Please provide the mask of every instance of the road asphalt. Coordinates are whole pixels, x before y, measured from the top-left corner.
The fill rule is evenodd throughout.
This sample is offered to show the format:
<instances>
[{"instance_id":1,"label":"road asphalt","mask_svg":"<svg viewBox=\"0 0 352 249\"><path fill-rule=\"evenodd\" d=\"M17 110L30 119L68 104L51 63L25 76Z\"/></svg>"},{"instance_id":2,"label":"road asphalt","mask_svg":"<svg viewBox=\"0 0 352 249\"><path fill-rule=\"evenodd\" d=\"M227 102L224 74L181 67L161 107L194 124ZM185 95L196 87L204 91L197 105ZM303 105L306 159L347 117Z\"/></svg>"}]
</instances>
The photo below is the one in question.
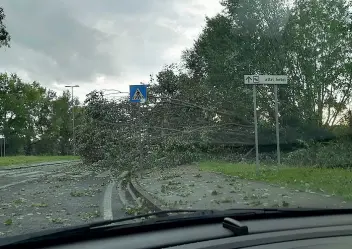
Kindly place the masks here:
<instances>
[{"instance_id":1,"label":"road asphalt","mask_svg":"<svg viewBox=\"0 0 352 249\"><path fill-rule=\"evenodd\" d=\"M103 172L93 171L81 166L75 162L62 165L48 165L38 164L37 167L22 168L9 170L0 168L0 238L8 236L37 232L42 230L55 228L66 227L107 219L114 219L126 216L123 206L118 197L116 185L111 179L108 171Z\"/></svg>"},{"instance_id":2,"label":"road asphalt","mask_svg":"<svg viewBox=\"0 0 352 249\"><path fill-rule=\"evenodd\" d=\"M76 162L60 165L38 165L34 167L7 170L0 168L0 238L9 236L41 231L48 229L66 227L103 220L108 220L122 218L128 216L126 201L122 202L119 180L123 174L112 173L106 169L89 168ZM323 207L340 208L347 207L352 208L352 202L347 202L338 197L322 192L314 192L309 189L296 189L240 179L237 177L202 171L195 165L160 170L160 168L141 171L140 177L136 179L139 186L153 198L158 200L161 209L221 209L258 207L256 208L289 207Z\"/></svg>"}]
</instances>

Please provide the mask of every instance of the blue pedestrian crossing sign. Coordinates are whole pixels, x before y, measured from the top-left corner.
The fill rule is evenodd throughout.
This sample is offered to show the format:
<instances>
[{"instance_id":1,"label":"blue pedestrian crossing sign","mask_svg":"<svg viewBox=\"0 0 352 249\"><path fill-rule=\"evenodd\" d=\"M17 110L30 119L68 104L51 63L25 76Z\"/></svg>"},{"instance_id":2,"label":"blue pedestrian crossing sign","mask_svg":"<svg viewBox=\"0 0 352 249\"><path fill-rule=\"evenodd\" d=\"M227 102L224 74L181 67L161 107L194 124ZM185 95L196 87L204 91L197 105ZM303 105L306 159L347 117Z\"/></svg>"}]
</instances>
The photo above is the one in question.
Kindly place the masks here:
<instances>
[{"instance_id":1,"label":"blue pedestrian crossing sign","mask_svg":"<svg viewBox=\"0 0 352 249\"><path fill-rule=\"evenodd\" d=\"M147 99L147 85L130 85L130 102L135 103L142 103L146 101Z\"/></svg>"}]
</instances>

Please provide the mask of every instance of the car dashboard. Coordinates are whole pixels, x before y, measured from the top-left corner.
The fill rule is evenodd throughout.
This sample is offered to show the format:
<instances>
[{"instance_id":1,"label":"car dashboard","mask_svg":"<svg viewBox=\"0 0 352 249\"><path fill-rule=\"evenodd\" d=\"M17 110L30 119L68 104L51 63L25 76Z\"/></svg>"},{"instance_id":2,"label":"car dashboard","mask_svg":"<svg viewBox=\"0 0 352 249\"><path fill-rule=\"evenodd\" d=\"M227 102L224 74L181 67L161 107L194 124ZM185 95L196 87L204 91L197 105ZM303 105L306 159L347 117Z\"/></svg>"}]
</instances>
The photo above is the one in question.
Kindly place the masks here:
<instances>
[{"instance_id":1,"label":"car dashboard","mask_svg":"<svg viewBox=\"0 0 352 249\"><path fill-rule=\"evenodd\" d=\"M288 218L266 219L243 221L242 224L248 227L248 234L239 236L234 234L231 230L224 227L222 222L216 223L177 227L160 230L143 232L137 232L129 234L119 235L118 233L113 237L78 242L48 247L44 248L59 249L93 249L97 248L102 249L145 249L150 248L189 249L193 248L202 249L220 248L227 249L239 248L256 249L267 249L271 248L290 249L328 249L326 248L343 249L352 248L352 215L328 215L324 216L293 218Z\"/></svg>"}]
</instances>

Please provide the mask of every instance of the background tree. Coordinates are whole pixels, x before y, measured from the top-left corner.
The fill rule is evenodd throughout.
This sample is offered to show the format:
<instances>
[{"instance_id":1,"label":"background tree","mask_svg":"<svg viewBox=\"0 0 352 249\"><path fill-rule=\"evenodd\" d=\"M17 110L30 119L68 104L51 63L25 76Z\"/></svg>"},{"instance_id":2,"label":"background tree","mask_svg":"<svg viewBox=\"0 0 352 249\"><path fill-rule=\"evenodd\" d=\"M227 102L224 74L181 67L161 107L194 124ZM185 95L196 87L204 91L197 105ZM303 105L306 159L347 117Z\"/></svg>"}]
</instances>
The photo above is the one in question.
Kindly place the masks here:
<instances>
[{"instance_id":1,"label":"background tree","mask_svg":"<svg viewBox=\"0 0 352 249\"><path fill-rule=\"evenodd\" d=\"M5 46L9 47L10 46L9 41L10 43L10 36L7 30L6 31L6 26L4 24L5 15L4 11L2 7L0 7L0 47Z\"/></svg>"},{"instance_id":2,"label":"background tree","mask_svg":"<svg viewBox=\"0 0 352 249\"><path fill-rule=\"evenodd\" d=\"M72 114L71 97L69 92L65 90L60 97L54 92L43 87L37 82L28 83L24 82L15 74L0 74L0 125L7 140L6 149L8 155L24 154L27 155L39 154L58 155L66 155L72 153ZM76 98L75 104L76 122L78 126L82 111Z\"/></svg>"},{"instance_id":3,"label":"background tree","mask_svg":"<svg viewBox=\"0 0 352 249\"><path fill-rule=\"evenodd\" d=\"M351 52L352 46L350 22L351 23L350 1L341 0L333 1L324 0L318 1L311 0L307 1L298 0L293 9L287 26L285 32L285 47L286 57L284 61L286 69L292 83L285 91L286 100L284 106L288 106L291 110L296 110L296 115L288 110L286 117L288 122L293 119L287 116L295 116L299 119L315 126L327 126L334 125L341 117L351 99Z\"/></svg>"}]
</instances>

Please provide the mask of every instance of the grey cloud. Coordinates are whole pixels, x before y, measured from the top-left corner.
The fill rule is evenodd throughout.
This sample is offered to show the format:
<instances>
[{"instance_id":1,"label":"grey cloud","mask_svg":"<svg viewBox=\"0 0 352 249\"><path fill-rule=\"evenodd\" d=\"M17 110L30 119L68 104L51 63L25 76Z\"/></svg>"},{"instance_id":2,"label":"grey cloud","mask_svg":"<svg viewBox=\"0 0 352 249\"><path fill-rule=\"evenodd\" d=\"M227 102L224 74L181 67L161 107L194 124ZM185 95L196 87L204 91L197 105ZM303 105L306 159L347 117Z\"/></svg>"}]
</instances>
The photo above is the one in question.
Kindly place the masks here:
<instances>
[{"instance_id":1,"label":"grey cloud","mask_svg":"<svg viewBox=\"0 0 352 249\"><path fill-rule=\"evenodd\" d=\"M60 81L65 79L74 80L90 80L96 73L109 74L113 73L111 57L107 54L101 53L98 49L100 45L107 41L103 33L83 25L71 16L66 8L58 2L45 0L25 1L9 0L2 3L6 12L8 28L12 38L13 48L22 47L31 51L35 51L41 63L37 65L32 64L38 61L33 57L27 62L30 72L37 73L33 71L33 67L37 66L41 72L49 78ZM0 65L11 63L17 65L20 54L15 57L6 58L9 60L0 59Z\"/></svg>"},{"instance_id":2,"label":"grey cloud","mask_svg":"<svg viewBox=\"0 0 352 249\"><path fill-rule=\"evenodd\" d=\"M0 51L0 68L25 70L31 78L48 82L68 82L72 81L81 82L91 82L99 75L117 77L127 72L135 71L139 74L148 74L168 62L162 59L166 49L175 45L187 43L187 39L174 28L178 26L184 29L200 24L204 17L182 13L174 9L175 4L191 2L187 0L128 0L124 1L116 0L33 0L29 1L17 0L4 0L0 3L6 14L6 23L12 38L12 48ZM176 26L168 24L163 26L156 22L164 19L174 22Z\"/></svg>"}]
</instances>

